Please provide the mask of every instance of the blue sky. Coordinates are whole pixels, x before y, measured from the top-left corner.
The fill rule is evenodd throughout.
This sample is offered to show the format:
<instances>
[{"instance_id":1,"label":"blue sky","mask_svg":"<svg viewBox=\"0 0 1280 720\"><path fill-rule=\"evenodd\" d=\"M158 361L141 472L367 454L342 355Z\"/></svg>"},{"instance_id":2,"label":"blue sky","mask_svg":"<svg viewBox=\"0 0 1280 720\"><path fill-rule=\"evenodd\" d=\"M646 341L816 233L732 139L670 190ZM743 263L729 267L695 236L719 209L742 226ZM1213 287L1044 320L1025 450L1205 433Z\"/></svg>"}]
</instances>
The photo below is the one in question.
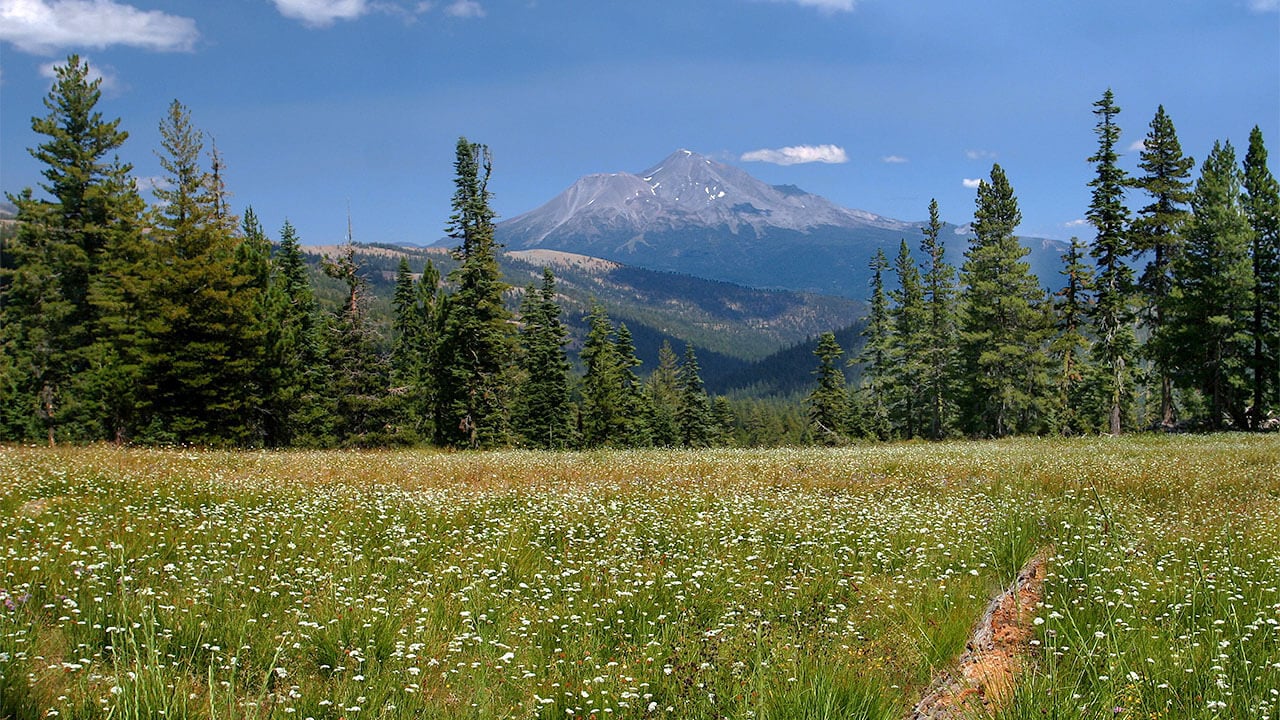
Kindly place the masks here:
<instances>
[{"instance_id":1,"label":"blue sky","mask_svg":"<svg viewBox=\"0 0 1280 720\"><path fill-rule=\"evenodd\" d=\"M1280 156L1280 3L1276 0L987 0L706 0L702 2L535 0L0 0L0 189L10 192L38 184L40 168L25 150L40 141L29 126L50 86L50 65L78 51L104 75L103 111L132 134L122 153L142 179L159 176L157 124L175 97L189 107L195 124L217 140L236 207L252 205L272 233L288 217L307 244L333 243L345 234L348 205L358 241L427 243L440 237L449 213L454 145L459 134L492 147L494 207L505 218L531 210L588 172L642 171L680 147L739 165L768 182L794 184L848 206L906 220L924 219L930 198L938 198L944 219L962 224L972 216L976 182L997 161L1006 169L1023 211L1022 235L1090 238L1083 223L1096 138L1091 104L1111 87L1121 108L1123 162L1131 171L1157 105L1165 104L1187 153L1201 162L1215 139L1230 139L1242 155L1252 126L1261 126L1276 170Z\"/></svg>"}]
</instances>

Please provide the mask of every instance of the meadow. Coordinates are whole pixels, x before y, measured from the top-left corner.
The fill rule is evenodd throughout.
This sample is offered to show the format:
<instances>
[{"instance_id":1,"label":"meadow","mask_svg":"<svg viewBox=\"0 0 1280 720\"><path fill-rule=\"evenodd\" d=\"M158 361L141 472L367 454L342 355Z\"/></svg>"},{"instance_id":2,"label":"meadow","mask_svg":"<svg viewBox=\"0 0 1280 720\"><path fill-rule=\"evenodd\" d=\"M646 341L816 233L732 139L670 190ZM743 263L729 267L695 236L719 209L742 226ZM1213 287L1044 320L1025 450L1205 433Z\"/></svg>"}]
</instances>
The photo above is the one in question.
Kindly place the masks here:
<instances>
[{"instance_id":1,"label":"meadow","mask_svg":"<svg viewBox=\"0 0 1280 720\"><path fill-rule=\"evenodd\" d=\"M1000 718L1280 718L1280 436L1212 435L871 445L850 448L562 453L267 452L0 447L0 718L652 718L902 718L939 670L954 660L987 604L1037 551L1050 553L1043 602L1036 611L1031 663Z\"/></svg>"}]
</instances>

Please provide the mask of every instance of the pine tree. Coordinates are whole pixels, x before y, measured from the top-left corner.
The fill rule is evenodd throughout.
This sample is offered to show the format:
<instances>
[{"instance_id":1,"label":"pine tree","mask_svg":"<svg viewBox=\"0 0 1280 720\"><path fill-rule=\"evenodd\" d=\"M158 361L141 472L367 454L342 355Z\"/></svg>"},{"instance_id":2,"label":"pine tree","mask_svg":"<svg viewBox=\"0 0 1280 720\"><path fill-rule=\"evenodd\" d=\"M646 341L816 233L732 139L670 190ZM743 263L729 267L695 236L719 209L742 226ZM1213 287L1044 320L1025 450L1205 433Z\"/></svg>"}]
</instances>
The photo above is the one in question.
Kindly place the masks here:
<instances>
[{"instance_id":1,"label":"pine tree","mask_svg":"<svg viewBox=\"0 0 1280 720\"><path fill-rule=\"evenodd\" d=\"M623 362L614 339L614 328L603 306L595 304L588 318L589 329L580 356L587 369L582 381L581 429L583 442L586 447L623 446L628 444L626 433L628 423L626 391L623 376Z\"/></svg>"},{"instance_id":2,"label":"pine tree","mask_svg":"<svg viewBox=\"0 0 1280 720\"><path fill-rule=\"evenodd\" d=\"M1056 334L1049 347L1049 355L1055 366L1055 385L1057 393L1053 431L1062 434L1080 434L1094 430L1098 425L1089 419L1094 406L1088 399L1088 384L1093 374L1088 361L1091 344L1085 333L1085 325L1089 311L1089 293L1092 288L1092 271L1084 261L1086 248L1078 238L1073 237L1068 252L1062 256L1065 285L1055 296Z\"/></svg>"},{"instance_id":3,"label":"pine tree","mask_svg":"<svg viewBox=\"0 0 1280 720\"><path fill-rule=\"evenodd\" d=\"M924 227L921 251L926 263L922 280L922 290L926 316L922 346L922 357L925 367L922 385L922 395L927 406L928 434L931 439L940 439L947 434L954 412L954 402L951 389L951 377L955 360L955 269L945 261L945 248L941 239L942 224L936 200L932 200L929 209L929 223Z\"/></svg>"},{"instance_id":4,"label":"pine tree","mask_svg":"<svg viewBox=\"0 0 1280 720\"><path fill-rule=\"evenodd\" d=\"M154 192L161 205L153 233L157 240L158 268L150 294L143 373L150 422L145 434L152 440L218 445L251 443L255 438L250 418L260 399L254 397L254 350L259 341L253 315L258 296L250 277L240 274L236 261L237 236L234 218L225 211L224 194L213 175L199 165L204 142L184 106L175 100L161 125L162 151L157 155L169 181Z\"/></svg>"},{"instance_id":5,"label":"pine tree","mask_svg":"<svg viewBox=\"0 0 1280 720\"><path fill-rule=\"evenodd\" d=\"M688 342L677 377L681 400L677 418L682 443L685 447L698 448L711 447L714 437L714 422L712 412L712 405L701 377L701 371L693 345Z\"/></svg>"},{"instance_id":6,"label":"pine tree","mask_svg":"<svg viewBox=\"0 0 1280 720\"><path fill-rule=\"evenodd\" d=\"M1124 260L1131 253L1128 232L1129 215L1124 203L1124 191L1128 182L1126 174L1118 165L1118 156L1115 146L1120 137L1120 129L1113 121L1121 109L1115 105L1113 93L1108 89L1100 100L1094 103L1094 113L1099 119L1095 131L1099 139L1098 151L1087 160L1096 165L1096 177L1089 184L1093 188L1090 208L1086 216L1097 231L1091 252L1097 268L1094 289L1095 301L1091 308L1095 335L1094 356L1104 371L1100 376L1103 394L1108 398L1107 416L1109 433L1116 436L1123 431L1123 417L1132 401L1133 391L1132 365L1137 343L1131 325L1130 299L1132 294L1132 272Z\"/></svg>"},{"instance_id":7,"label":"pine tree","mask_svg":"<svg viewBox=\"0 0 1280 720\"><path fill-rule=\"evenodd\" d=\"M501 297L507 288L497 262L497 244L494 238L494 219L488 186L493 164L487 147L459 138L456 149L455 186L448 235L460 243L453 253L461 265L449 275L458 286L449 303L439 349L437 401L440 408L436 434L440 444L473 448L493 447L507 442L509 358L512 354L511 317Z\"/></svg>"},{"instance_id":8,"label":"pine tree","mask_svg":"<svg viewBox=\"0 0 1280 720\"><path fill-rule=\"evenodd\" d=\"M911 439L921 435L927 422L927 401L923 391L928 375L925 353L928 346L928 315L919 273L905 239L900 242L900 249L894 267L899 287L890 294L895 304L890 313L893 330L888 351L890 385L893 389L890 412L898 436Z\"/></svg>"},{"instance_id":9,"label":"pine tree","mask_svg":"<svg viewBox=\"0 0 1280 720\"><path fill-rule=\"evenodd\" d=\"M1133 254L1138 255L1150 254L1151 258L1141 277L1140 286L1143 294L1144 320L1154 338L1143 348L1152 361L1161 386L1161 423L1165 428L1173 425L1175 417L1169 353L1161 349L1168 346L1162 339L1166 332L1165 317L1172 280L1170 276L1171 262L1180 252L1183 232L1190 216L1186 208L1191 198L1190 172L1194 163L1192 157L1184 157L1172 122L1161 105L1152 121L1141 152L1139 166L1144 173L1135 183L1150 196L1151 202L1140 210L1133 224Z\"/></svg>"},{"instance_id":10,"label":"pine tree","mask_svg":"<svg viewBox=\"0 0 1280 720\"><path fill-rule=\"evenodd\" d=\"M524 377L513 413L513 427L527 445L546 449L565 449L572 444L572 407L569 395L569 363L564 350L568 334L561 322L561 309L556 300L555 278L550 268L544 268L541 288L530 285L525 294L521 312L523 323L520 339L522 351L520 364Z\"/></svg>"},{"instance_id":11,"label":"pine tree","mask_svg":"<svg viewBox=\"0 0 1280 720\"><path fill-rule=\"evenodd\" d=\"M286 220L280 231L279 249L273 260L269 309L271 331L264 340L266 363L276 368L274 384L265 394L264 405L270 429L265 444L274 447L300 446L315 447L331 443L329 425L332 409L324 392L328 376L327 367L326 325L321 316L295 228Z\"/></svg>"},{"instance_id":12,"label":"pine tree","mask_svg":"<svg viewBox=\"0 0 1280 720\"><path fill-rule=\"evenodd\" d=\"M337 258L324 258L323 269L326 275L343 283L347 293L343 306L330 321L328 390L334 402L332 420L335 439L342 447L376 447L405 440L395 430L393 413L395 408L388 392L389 370L384 358L377 352L375 335L368 321L366 308L367 296L366 281L355 258L355 246L348 230L348 241Z\"/></svg>"},{"instance_id":13,"label":"pine tree","mask_svg":"<svg viewBox=\"0 0 1280 720\"><path fill-rule=\"evenodd\" d=\"M1252 365L1253 369L1252 427L1257 429L1272 409L1280 408L1280 187L1267 165L1267 154L1260 128L1254 126L1243 166L1243 206L1252 231L1251 253L1254 279L1254 302L1251 332L1253 339Z\"/></svg>"},{"instance_id":14,"label":"pine tree","mask_svg":"<svg viewBox=\"0 0 1280 720\"><path fill-rule=\"evenodd\" d=\"M1204 162L1191 201L1193 217L1186 234L1184 248L1173 260L1174 285L1170 295L1167 340L1172 354L1174 377L1185 387L1199 391L1209 405L1208 426L1220 429L1226 416L1239 428L1249 424L1245 408L1249 398L1248 367L1252 346L1249 330L1254 284L1250 248L1250 229L1241 204L1240 175L1231 143L1216 143Z\"/></svg>"},{"instance_id":15,"label":"pine tree","mask_svg":"<svg viewBox=\"0 0 1280 720\"><path fill-rule=\"evenodd\" d=\"M869 266L872 271L872 294L870 310L866 326L861 334L865 339L861 353L855 361L861 365L861 390L864 419L861 423L865 432L882 440L891 437L892 425L889 416L888 402L892 389L890 370L890 353L893 330L883 276L889 265L883 250L878 249Z\"/></svg>"},{"instance_id":16,"label":"pine tree","mask_svg":"<svg viewBox=\"0 0 1280 720\"><path fill-rule=\"evenodd\" d=\"M958 350L962 384L962 424L971 435L998 437L1021 432L1038 432L1043 426L1043 404L1047 381L1047 357L1042 349L1047 331L1041 307L1045 296L1027 263L1022 260L1029 252L1013 234L1021 219L1015 195L1002 168L997 164L992 167L990 181L982 181L978 189L973 230L975 236L961 271L962 287Z\"/></svg>"},{"instance_id":17,"label":"pine tree","mask_svg":"<svg viewBox=\"0 0 1280 720\"><path fill-rule=\"evenodd\" d=\"M847 442L845 425L848 408L847 382L839 363L843 352L833 332L826 332L821 335L814 353L819 358L819 365L814 373L817 377L817 385L807 398L809 424L813 436L818 442L828 445L839 445Z\"/></svg>"},{"instance_id":18,"label":"pine tree","mask_svg":"<svg viewBox=\"0 0 1280 720\"><path fill-rule=\"evenodd\" d=\"M676 417L680 403L678 384L679 358L665 339L659 349L657 364L645 383L645 396L651 413L648 421L652 442L659 447L674 447L680 444L680 435Z\"/></svg>"},{"instance_id":19,"label":"pine tree","mask_svg":"<svg viewBox=\"0 0 1280 720\"><path fill-rule=\"evenodd\" d=\"M0 315L12 364L14 418L32 414L30 421L19 421L29 431L37 429L52 443L60 427L70 439L102 438L101 417L93 402L104 391L89 380L97 376L95 356L89 352L98 328L89 292L104 249L137 209L129 203L131 167L109 157L129 136L118 128L120 120L105 121L98 109L101 80L92 80L89 65L74 54L62 65L56 67L54 84L44 102L48 115L31 119L33 131L48 138L29 153L43 165L44 189L53 201L37 200L29 191L9 198L18 208L18 229L0 290L6 295Z\"/></svg>"}]
</instances>

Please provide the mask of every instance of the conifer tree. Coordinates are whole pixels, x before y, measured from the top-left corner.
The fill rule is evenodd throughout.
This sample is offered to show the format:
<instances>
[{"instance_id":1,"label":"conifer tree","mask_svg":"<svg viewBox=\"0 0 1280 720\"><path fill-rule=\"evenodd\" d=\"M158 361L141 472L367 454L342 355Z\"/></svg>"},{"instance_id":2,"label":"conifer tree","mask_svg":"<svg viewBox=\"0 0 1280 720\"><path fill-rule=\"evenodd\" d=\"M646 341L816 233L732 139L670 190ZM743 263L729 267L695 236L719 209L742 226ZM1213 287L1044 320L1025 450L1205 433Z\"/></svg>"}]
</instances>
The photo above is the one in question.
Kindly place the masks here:
<instances>
[{"instance_id":1,"label":"conifer tree","mask_svg":"<svg viewBox=\"0 0 1280 720\"><path fill-rule=\"evenodd\" d=\"M645 394L647 405L651 411L648 423L652 442L659 447L675 447L681 443L677 419L680 402L678 383L679 358L665 339L659 349L657 364L645 383Z\"/></svg>"},{"instance_id":2,"label":"conifer tree","mask_svg":"<svg viewBox=\"0 0 1280 720\"><path fill-rule=\"evenodd\" d=\"M1167 339L1172 353L1174 375L1183 386L1200 392L1208 404L1208 426L1218 430L1228 417L1238 428L1248 426L1246 407L1249 397L1248 367L1252 346L1249 330L1254 282L1250 255L1250 229L1241 202L1241 178L1231 143L1216 143L1204 162L1191 201L1193 215L1182 251L1174 258L1174 285L1171 292Z\"/></svg>"},{"instance_id":3,"label":"conifer tree","mask_svg":"<svg viewBox=\"0 0 1280 720\"><path fill-rule=\"evenodd\" d=\"M825 445L839 445L847 442L845 425L848 409L847 382L839 363L843 352L833 332L826 332L821 335L814 353L819 358L819 367L813 372L817 377L817 384L807 399L809 424L811 433L815 440Z\"/></svg>"},{"instance_id":4,"label":"conifer tree","mask_svg":"<svg viewBox=\"0 0 1280 720\"><path fill-rule=\"evenodd\" d=\"M1092 271L1085 261L1086 246L1073 236L1067 253L1062 256L1065 284L1055 297L1056 334L1050 344L1049 355L1055 366L1054 383L1057 393L1053 431L1062 434L1081 434L1096 429L1098 423L1090 419L1096 404L1088 401L1088 387L1092 374L1088 360L1091 344L1084 331L1088 315L1089 292L1092 288Z\"/></svg>"},{"instance_id":5,"label":"conifer tree","mask_svg":"<svg viewBox=\"0 0 1280 720\"><path fill-rule=\"evenodd\" d=\"M735 445L738 425L737 415L730 400L723 396L716 396L712 402L712 415L714 431L713 444L718 447L730 447Z\"/></svg>"},{"instance_id":6,"label":"conifer tree","mask_svg":"<svg viewBox=\"0 0 1280 720\"><path fill-rule=\"evenodd\" d=\"M1047 381L1047 358L1043 349L1047 331L1041 306L1045 296L1024 258L1029 252L1013 234L1021 219L1015 195L1003 169L997 164L992 167L990 181L982 181L978 189L973 230L975 236L961 271L962 287L958 345L962 394L962 423L970 435L999 437L1014 433L1039 431L1043 425L1043 404Z\"/></svg>"},{"instance_id":7,"label":"conifer tree","mask_svg":"<svg viewBox=\"0 0 1280 720\"><path fill-rule=\"evenodd\" d=\"M927 406L928 434L931 439L940 439L946 435L951 424L954 411L954 401L950 387L955 357L955 269L945 261L945 248L941 238L942 225L936 198L930 202L928 224L924 227L921 251L926 263L922 280L922 291L925 310L925 323L922 353L925 369L922 384L922 395Z\"/></svg>"},{"instance_id":8,"label":"conifer tree","mask_svg":"<svg viewBox=\"0 0 1280 720\"><path fill-rule=\"evenodd\" d=\"M901 243L894 269L898 279L898 289L890 293L895 305L890 312L893 331L888 352L890 385L892 389L890 412L898 436L910 439L920 436L927 422L926 401L923 391L928 371L925 354L927 346L928 318L919 272L905 239Z\"/></svg>"},{"instance_id":9,"label":"conifer tree","mask_svg":"<svg viewBox=\"0 0 1280 720\"><path fill-rule=\"evenodd\" d=\"M392 346L388 364L389 378L388 400L394 433L399 442L407 444L419 441L417 430L422 425L420 414L424 409L418 401L423 374L422 357L419 353L427 329L421 306L418 288L406 258L401 256L397 269L392 300Z\"/></svg>"},{"instance_id":10,"label":"conifer tree","mask_svg":"<svg viewBox=\"0 0 1280 720\"><path fill-rule=\"evenodd\" d=\"M1153 335L1143 350L1153 360L1154 370L1160 382L1160 423L1166 427L1172 426L1175 419L1169 352L1163 338L1166 333L1165 319L1172 279L1170 275L1171 263L1180 251L1183 233L1190 216L1187 207L1191 197L1190 172L1195 161L1183 154L1172 122L1161 105L1152 120L1140 154L1139 168L1145 173L1134 182L1150 196L1151 202L1140 210L1133 224L1133 254L1138 255L1149 254L1150 259L1139 281L1143 297L1144 321Z\"/></svg>"},{"instance_id":11,"label":"conifer tree","mask_svg":"<svg viewBox=\"0 0 1280 720\"><path fill-rule=\"evenodd\" d=\"M31 118L32 131L48 138L29 153L43 165L44 189L52 200L38 200L29 191L9 198L18 207L18 231L6 262L0 316L13 376L13 404L21 408L12 414L15 418L32 415L19 423L54 442L57 428L64 427L68 438L95 439L104 434L94 401L104 393L91 379L100 376L98 359L87 349L95 342L96 318L89 294L102 253L114 234L125 230L136 231L129 213L137 214L129 166L110 156L129 136L118 127L121 120L105 121L96 107L101 97L100 80L91 79L89 64L72 54L63 65L54 66L55 82L44 100L47 116Z\"/></svg>"},{"instance_id":12,"label":"conifer tree","mask_svg":"<svg viewBox=\"0 0 1280 720\"><path fill-rule=\"evenodd\" d=\"M510 315L501 297L506 290L497 261L497 244L494 238L494 213L490 207L488 184L493 166L488 148L459 137L456 149L454 194L448 236L460 242L453 254L461 265L450 274L457 287L448 305L439 348L437 402L441 409L436 429L437 439L441 444L473 448L493 447L507 442L509 414L508 377L513 346Z\"/></svg>"},{"instance_id":13,"label":"conifer tree","mask_svg":"<svg viewBox=\"0 0 1280 720\"><path fill-rule=\"evenodd\" d=\"M143 372L150 422L146 433L151 440L205 444L246 444L254 440L252 425L247 421L259 401L254 396L254 349L258 343L253 315L258 298L251 279L240 273L236 261L237 236L234 218L224 211L223 192L199 162L204 143L185 106L175 100L160 127L163 149L157 154L169 181L154 192L161 205L156 220L158 267L151 291Z\"/></svg>"},{"instance_id":14,"label":"conifer tree","mask_svg":"<svg viewBox=\"0 0 1280 720\"><path fill-rule=\"evenodd\" d=\"M1253 339L1252 365L1253 369L1253 388L1251 426L1256 429L1267 418L1269 410L1280 408L1280 187L1267 165L1267 153L1260 128L1255 125L1250 136L1250 142L1243 166L1244 210L1252 231L1251 253L1254 279L1254 302L1251 332Z\"/></svg>"},{"instance_id":15,"label":"conifer tree","mask_svg":"<svg viewBox=\"0 0 1280 720\"><path fill-rule=\"evenodd\" d=\"M889 416L888 400L892 387L890 371L890 353L893 330L883 276L889 265L883 250L878 249L870 264L872 272L872 292L870 310L866 326L861 334L865 339L862 350L856 361L861 367L861 387L863 420L861 424L866 433L883 440L891 437L892 425Z\"/></svg>"},{"instance_id":16,"label":"conifer tree","mask_svg":"<svg viewBox=\"0 0 1280 720\"><path fill-rule=\"evenodd\" d=\"M624 378L624 364L614 340L614 328L603 306L595 304L588 318L589 329L580 356L587 369L582 381L581 431L583 443L588 447L623 446L627 444L628 411Z\"/></svg>"},{"instance_id":17,"label":"conifer tree","mask_svg":"<svg viewBox=\"0 0 1280 720\"><path fill-rule=\"evenodd\" d=\"M333 431L337 443L344 447L375 447L406 440L394 428L394 406L388 393L389 373L385 360L376 350L376 339L367 319L366 307L366 283L355 255L355 246L348 230L348 241L337 258L326 258L323 263L323 272L345 284L347 294L343 306L330 321L329 360L330 379L327 387L333 399Z\"/></svg>"},{"instance_id":18,"label":"conifer tree","mask_svg":"<svg viewBox=\"0 0 1280 720\"><path fill-rule=\"evenodd\" d=\"M712 446L715 435L711 401L706 391L701 375L701 370L692 343L687 343L682 362L677 375L681 401L677 417L677 421L683 446L694 448L703 448Z\"/></svg>"},{"instance_id":19,"label":"conifer tree","mask_svg":"<svg viewBox=\"0 0 1280 720\"><path fill-rule=\"evenodd\" d=\"M1091 204L1086 216L1097 231L1091 252L1097 267L1094 288L1095 301L1091 308L1095 338L1094 355L1100 366L1101 391L1107 398L1107 426L1111 435L1122 433L1124 415L1132 401L1133 391L1132 365L1137 343L1131 325L1132 272L1124 260L1130 253L1128 234L1129 213L1124 204L1124 191L1128 182L1126 174L1118 165L1118 154L1115 147L1120 137L1120 129L1113 121L1121 109L1115 104L1112 92L1108 89L1100 100L1094 103L1094 113L1099 119L1095 130L1099 140L1098 151L1087 159L1096 165L1096 176L1089 184L1093 188Z\"/></svg>"},{"instance_id":20,"label":"conifer tree","mask_svg":"<svg viewBox=\"0 0 1280 720\"><path fill-rule=\"evenodd\" d=\"M555 276L549 268L544 268L542 285L537 289L531 284L526 291L521 313L523 322L520 338L522 352L520 356L524 378L513 413L513 427L527 445L546 449L563 449L570 447L572 439L572 408L569 395L569 363L564 350L567 339L567 332L561 322L561 309L556 300Z\"/></svg>"},{"instance_id":21,"label":"conifer tree","mask_svg":"<svg viewBox=\"0 0 1280 720\"><path fill-rule=\"evenodd\" d=\"M264 342L266 363L275 368L274 386L267 390L264 402L271 429L265 443L275 447L297 446L312 447L325 445L331 441L329 424L332 410L325 393L328 376L327 365L326 325L320 314L296 229L286 220L280 231L279 249L273 261L269 311L271 330Z\"/></svg>"},{"instance_id":22,"label":"conifer tree","mask_svg":"<svg viewBox=\"0 0 1280 720\"><path fill-rule=\"evenodd\" d=\"M621 377L623 397L625 445L632 447L646 447L652 444L648 420L654 411L649 407L642 383L636 372L642 363L637 356L632 335L625 323L619 323L615 335L616 356L621 364Z\"/></svg>"}]
</instances>

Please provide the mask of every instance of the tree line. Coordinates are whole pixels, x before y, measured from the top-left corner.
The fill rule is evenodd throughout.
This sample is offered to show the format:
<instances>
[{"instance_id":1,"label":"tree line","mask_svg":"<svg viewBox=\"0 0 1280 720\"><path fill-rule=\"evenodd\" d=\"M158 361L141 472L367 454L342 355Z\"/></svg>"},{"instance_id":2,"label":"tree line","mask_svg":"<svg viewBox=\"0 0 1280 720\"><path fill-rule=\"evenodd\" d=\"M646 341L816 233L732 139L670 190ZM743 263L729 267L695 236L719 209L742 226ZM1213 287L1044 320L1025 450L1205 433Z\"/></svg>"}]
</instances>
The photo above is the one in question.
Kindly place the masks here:
<instances>
[{"instance_id":1,"label":"tree line","mask_svg":"<svg viewBox=\"0 0 1280 720\"><path fill-rule=\"evenodd\" d=\"M861 353L851 362L860 368L860 382L849 388L839 364L843 351L830 332L819 339L816 385L807 398L809 419L818 440L837 444L857 437L892 438L995 437L1017 434L1117 433L1154 427L1274 429L1280 402L1280 191L1269 168L1261 130L1253 128L1242 164L1230 142L1217 141L1192 182L1193 159L1183 154L1173 123L1162 106L1157 109L1139 153L1139 175L1131 176L1118 165L1119 108L1110 89L1095 104L1097 151L1086 160L1095 168L1087 220L1096 232L1091 244L1074 237L1063 259L1061 290L1047 295L1023 258L1029 253L1013 233L1021 220L1016 197L1005 171L997 164L978 187L971 241L959 270L946 262L936 201L930 206L917 265L905 239L892 265L881 251L872 259L872 293ZM1130 192L1140 193L1145 203L1134 213L1125 203ZM896 275L896 289L886 291L885 275Z\"/></svg>"},{"instance_id":2,"label":"tree line","mask_svg":"<svg viewBox=\"0 0 1280 720\"><path fill-rule=\"evenodd\" d=\"M370 323L368 291L350 234L342 253L323 262L323 272L344 288L340 309L325 312L319 305L296 230L286 221L273 244L251 207L239 218L230 211L222 157L176 100L160 124L163 177L149 206L117 153L129 135L97 109L100 85L77 55L56 69L55 83L31 127L46 140L30 151L43 165L45 200L29 189L9 199L17 206L16 231L0 252L0 438L18 440L285 447L384 446L429 442L449 447L480 448L515 445L548 448L652 445L701 447L728 443L734 420L725 400L708 397L692 345L680 360L668 345L647 381L640 380L631 334L597 306L583 352L585 375L579 380L571 371L553 274L546 269L541 286L526 288L519 314L503 302L509 290L499 272L488 183L493 166L487 147L461 138L456 147L455 188L447 230L456 243L457 268L443 278L430 261L416 274L402 259L395 283L390 349Z\"/></svg>"},{"instance_id":3,"label":"tree line","mask_svg":"<svg viewBox=\"0 0 1280 720\"><path fill-rule=\"evenodd\" d=\"M61 66L32 130L46 139L30 151L43 165L45 199L28 189L9 198L17 207L16 229L0 250L0 436L10 441L115 442L256 447L372 447L426 443L459 448L707 447L719 445L1043 433L1118 432L1147 422L1140 400L1154 387L1160 395L1160 420L1197 419L1212 427L1261 428L1279 403L1277 190L1256 128L1242 170L1229 143L1216 145L1193 188L1171 121L1159 110L1141 156L1142 177L1130 178L1118 167L1116 109L1109 91L1097 105L1099 145L1089 218L1098 234L1090 247L1073 239L1060 292L1047 297L1023 260L1027 252L1014 234L1020 218L1012 188L998 164L979 187L972 242L958 271L946 262L937 204L931 205L918 266L905 239L894 264L878 253L855 386L849 385L834 334L819 339L816 385L804 404L710 397L691 344L680 355L666 344L654 369L642 377L631 333L596 306L574 371L553 273L521 291L508 287L499 270L488 184L493 162L486 146L458 139L448 231L458 265L444 277L430 261L417 273L402 259L396 275L389 337L382 338L369 317L369 293L352 238L322 269L343 294L338 308L321 308L296 230L286 221L273 242L250 207L239 217L230 210L222 156L176 100L161 123L158 156L165 175L147 204L119 151L129 135L97 109L101 94L86 62L73 55ZM1134 215L1123 206L1126 193L1138 187L1151 201ZM1149 262L1138 278L1129 268Z\"/></svg>"}]
</instances>

